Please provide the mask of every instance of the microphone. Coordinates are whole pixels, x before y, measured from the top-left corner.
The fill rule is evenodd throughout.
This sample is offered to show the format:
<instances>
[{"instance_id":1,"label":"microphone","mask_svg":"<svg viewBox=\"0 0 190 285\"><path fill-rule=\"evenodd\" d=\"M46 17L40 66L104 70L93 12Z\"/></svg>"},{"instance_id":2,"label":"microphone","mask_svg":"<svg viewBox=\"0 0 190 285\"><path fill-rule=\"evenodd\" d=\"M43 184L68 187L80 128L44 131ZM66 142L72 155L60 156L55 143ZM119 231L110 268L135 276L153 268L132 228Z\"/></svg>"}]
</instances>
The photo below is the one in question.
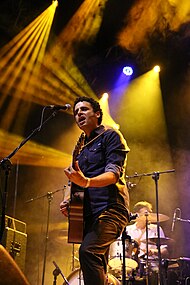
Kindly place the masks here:
<instances>
[{"instance_id":1,"label":"microphone","mask_svg":"<svg viewBox=\"0 0 190 285\"><path fill-rule=\"evenodd\" d=\"M130 191L131 189L136 187L136 184L129 181L128 183L127 181L127 187Z\"/></svg>"},{"instance_id":2,"label":"microphone","mask_svg":"<svg viewBox=\"0 0 190 285\"><path fill-rule=\"evenodd\" d=\"M137 220L135 219L139 218L139 214L138 213L132 214L134 213L130 213L129 216L129 222L133 220Z\"/></svg>"},{"instance_id":3,"label":"microphone","mask_svg":"<svg viewBox=\"0 0 190 285\"><path fill-rule=\"evenodd\" d=\"M71 105L70 104L67 104L63 105L49 105L45 107L52 110L60 111L58 110L65 110L66 111L71 108Z\"/></svg>"},{"instance_id":4,"label":"microphone","mask_svg":"<svg viewBox=\"0 0 190 285\"><path fill-rule=\"evenodd\" d=\"M174 227L176 220L176 210L175 208L173 216L172 225L171 231L173 232L174 231Z\"/></svg>"}]
</instances>

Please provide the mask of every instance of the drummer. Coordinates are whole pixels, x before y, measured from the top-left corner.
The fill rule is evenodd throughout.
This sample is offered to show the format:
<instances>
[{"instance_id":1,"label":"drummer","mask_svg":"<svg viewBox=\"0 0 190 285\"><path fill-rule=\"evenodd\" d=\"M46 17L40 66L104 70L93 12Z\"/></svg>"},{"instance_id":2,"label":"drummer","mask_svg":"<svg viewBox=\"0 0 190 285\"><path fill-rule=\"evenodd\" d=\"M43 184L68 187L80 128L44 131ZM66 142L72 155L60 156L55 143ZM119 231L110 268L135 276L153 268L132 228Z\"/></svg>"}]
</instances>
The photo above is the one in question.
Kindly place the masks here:
<instances>
[{"instance_id":1,"label":"drummer","mask_svg":"<svg viewBox=\"0 0 190 285\"><path fill-rule=\"evenodd\" d=\"M158 235L157 232L157 225L156 223L157 219L157 215L152 213L152 206L149 202L145 201L140 201L134 205L134 213L138 213L138 218L137 218L135 223L131 225L127 226L126 230L128 235L138 243L139 247L139 252L138 257L141 259L146 258L146 218L147 216L148 222L148 254L151 266L151 270L157 270L158 268L158 262L155 262L155 260L158 260L158 254L157 243L156 245ZM161 257L164 258L168 256L168 252L167 245L161 245L160 248ZM162 241L165 236L163 229L159 226L160 238ZM165 216L167 220L167 216L163 215L160 214L161 219L159 221L164 220Z\"/></svg>"}]
</instances>

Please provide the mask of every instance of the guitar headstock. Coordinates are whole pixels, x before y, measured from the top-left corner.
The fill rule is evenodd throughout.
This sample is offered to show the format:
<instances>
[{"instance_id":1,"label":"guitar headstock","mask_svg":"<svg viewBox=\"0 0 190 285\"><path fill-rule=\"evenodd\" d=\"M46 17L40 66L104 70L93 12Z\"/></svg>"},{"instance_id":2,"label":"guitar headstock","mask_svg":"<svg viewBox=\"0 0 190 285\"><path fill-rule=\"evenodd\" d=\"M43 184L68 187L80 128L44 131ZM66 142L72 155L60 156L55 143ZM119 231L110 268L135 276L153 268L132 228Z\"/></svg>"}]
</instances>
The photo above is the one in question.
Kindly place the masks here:
<instances>
[{"instance_id":1,"label":"guitar headstock","mask_svg":"<svg viewBox=\"0 0 190 285\"><path fill-rule=\"evenodd\" d=\"M82 132L77 142L73 151L72 167L75 169L75 166L76 158L79 154L81 150L84 145L85 134L86 133Z\"/></svg>"}]
</instances>

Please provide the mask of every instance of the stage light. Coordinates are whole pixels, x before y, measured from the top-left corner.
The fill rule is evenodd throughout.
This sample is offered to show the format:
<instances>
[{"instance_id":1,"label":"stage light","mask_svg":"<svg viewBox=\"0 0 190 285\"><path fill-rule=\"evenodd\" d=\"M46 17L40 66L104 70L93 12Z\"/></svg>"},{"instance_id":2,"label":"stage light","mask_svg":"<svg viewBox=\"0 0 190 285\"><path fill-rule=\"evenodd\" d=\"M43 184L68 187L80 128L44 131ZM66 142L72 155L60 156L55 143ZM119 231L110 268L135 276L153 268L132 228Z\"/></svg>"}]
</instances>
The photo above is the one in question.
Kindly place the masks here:
<instances>
[{"instance_id":1,"label":"stage light","mask_svg":"<svg viewBox=\"0 0 190 285\"><path fill-rule=\"evenodd\" d=\"M127 76L131 76L133 74L133 70L132 67L128 66L125 66L123 69L123 73Z\"/></svg>"},{"instance_id":2,"label":"stage light","mask_svg":"<svg viewBox=\"0 0 190 285\"><path fill-rule=\"evenodd\" d=\"M53 6L54 4L56 8L58 5L58 0L53 0L52 2Z\"/></svg>"},{"instance_id":3,"label":"stage light","mask_svg":"<svg viewBox=\"0 0 190 285\"><path fill-rule=\"evenodd\" d=\"M156 65L153 69L155 72L159 73L160 71L160 66Z\"/></svg>"},{"instance_id":4,"label":"stage light","mask_svg":"<svg viewBox=\"0 0 190 285\"><path fill-rule=\"evenodd\" d=\"M103 93L102 98L103 100L107 100L109 98L109 94L107 93Z\"/></svg>"}]
</instances>

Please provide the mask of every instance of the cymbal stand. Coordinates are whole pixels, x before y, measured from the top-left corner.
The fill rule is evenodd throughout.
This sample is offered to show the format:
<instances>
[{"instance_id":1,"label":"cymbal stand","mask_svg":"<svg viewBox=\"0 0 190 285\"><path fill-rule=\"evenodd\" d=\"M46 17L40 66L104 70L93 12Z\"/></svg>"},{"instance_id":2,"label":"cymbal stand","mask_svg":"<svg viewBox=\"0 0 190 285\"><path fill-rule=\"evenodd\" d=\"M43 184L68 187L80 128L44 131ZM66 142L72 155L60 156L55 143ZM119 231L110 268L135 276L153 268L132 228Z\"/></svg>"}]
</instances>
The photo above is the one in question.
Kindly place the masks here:
<instances>
[{"instance_id":1,"label":"cymbal stand","mask_svg":"<svg viewBox=\"0 0 190 285\"><path fill-rule=\"evenodd\" d=\"M162 271L161 273L162 268L161 259L160 242L160 229L158 205L158 185L159 175L161 174L165 174L175 172L175 169L171 169L173 170L160 171L144 174L146 173L141 174L135 173L135 175L131 176L126 176L127 179L131 178L135 178L145 176L152 176L152 178L155 182L156 198L156 205L157 223L157 230L158 240L157 244L158 254L159 265L158 276L158 285L164 285L163 280Z\"/></svg>"},{"instance_id":2,"label":"cymbal stand","mask_svg":"<svg viewBox=\"0 0 190 285\"><path fill-rule=\"evenodd\" d=\"M130 240L128 241L131 242L131 236L128 235L126 231L126 227L125 227L122 233L122 285L125 285L126 283L126 259L125 261L126 247L125 249L126 245L126 240ZM129 216L129 222L136 219L137 218L138 214L135 213L135 214L130 213ZM133 279L133 275L132 278L131 282L135 281Z\"/></svg>"},{"instance_id":3,"label":"cymbal stand","mask_svg":"<svg viewBox=\"0 0 190 285\"><path fill-rule=\"evenodd\" d=\"M150 274L149 269L149 262L148 255L149 251L148 246L148 217L149 213L146 211L145 215L146 221L146 262L145 273L146 281L146 285L149 285L149 275L150 277L149 272Z\"/></svg>"},{"instance_id":4,"label":"cymbal stand","mask_svg":"<svg viewBox=\"0 0 190 285\"><path fill-rule=\"evenodd\" d=\"M125 256L125 241L127 238L126 228L125 228L122 234L122 257L123 255L122 260L122 285L125 285L126 283L126 271Z\"/></svg>"},{"instance_id":5,"label":"cymbal stand","mask_svg":"<svg viewBox=\"0 0 190 285\"><path fill-rule=\"evenodd\" d=\"M28 203L42 198L47 197L48 201L48 207L47 216L46 231L45 238L44 255L43 262L42 279L42 285L44 285L45 275L46 264L47 254L47 247L49 236L49 223L50 213L51 203L53 199L53 194L57 192L62 191L64 190L66 186L64 186L64 189L60 189L56 190L53 192L48 192L45 194L41 196L38 196L27 201L24 203Z\"/></svg>"}]
</instances>

